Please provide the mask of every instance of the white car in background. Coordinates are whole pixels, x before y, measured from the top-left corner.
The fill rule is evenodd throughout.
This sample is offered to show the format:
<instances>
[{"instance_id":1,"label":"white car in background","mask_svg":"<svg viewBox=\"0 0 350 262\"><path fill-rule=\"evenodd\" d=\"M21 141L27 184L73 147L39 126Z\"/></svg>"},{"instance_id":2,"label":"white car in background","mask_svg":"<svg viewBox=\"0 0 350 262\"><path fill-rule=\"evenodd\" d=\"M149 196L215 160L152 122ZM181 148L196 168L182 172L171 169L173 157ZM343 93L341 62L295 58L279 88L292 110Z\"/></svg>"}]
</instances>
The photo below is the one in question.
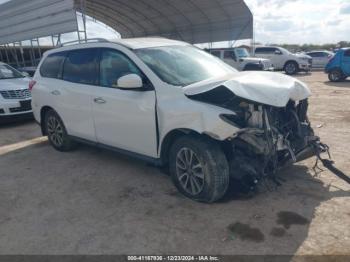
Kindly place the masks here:
<instances>
[{"instance_id":1,"label":"white car in background","mask_svg":"<svg viewBox=\"0 0 350 262\"><path fill-rule=\"evenodd\" d=\"M181 193L192 199L205 202L213 202L223 197L229 186L230 179L242 181L242 186L252 190L267 178L273 179L277 169L289 162L296 162L312 156L319 140L314 134L307 117L308 98L311 93L305 83L286 75L270 72L240 72L204 51L183 42L159 38L134 38L108 42L88 43L63 47L46 52L31 83L32 101L34 115L41 128L43 135L47 135L52 146L59 151L70 151L79 142L110 149L142 159L161 166L168 166L174 183Z\"/></svg>"},{"instance_id":2,"label":"white car in background","mask_svg":"<svg viewBox=\"0 0 350 262\"><path fill-rule=\"evenodd\" d=\"M260 46L255 48L254 56L259 57L270 59L272 63L275 70L281 70L286 72L286 74L291 75L297 74L298 72L303 71L307 72L311 70L312 66L312 59L310 56L303 54L294 54L287 50L281 47L269 46Z\"/></svg>"},{"instance_id":3,"label":"white car in background","mask_svg":"<svg viewBox=\"0 0 350 262\"><path fill-rule=\"evenodd\" d=\"M219 49L210 49L209 52L213 55L219 58L225 62L239 71L273 71L272 62L268 59L254 57L253 58L245 48L225 48Z\"/></svg>"},{"instance_id":4,"label":"white car in background","mask_svg":"<svg viewBox=\"0 0 350 262\"><path fill-rule=\"evenodd\" d=\"M326 50L320 50L318 51L311 51L306 53L306 55L309 55L313 60L313 68L325 68L328 63L332 58L334 55L334 53Z\"/></svg>"},{"instance_id":5,"label":"white car in background","mask_svg":"<svg viewBox=\"0 0 350 262\"><path fill-rule=\"evenodd\" d=\"M31 94L29 91L28 87L30 79L26 74L22 73L10 66L4 63L0 62L0 119L11 119L15 117L32 116L31 99Z\"/></svg>"}]
</instances>

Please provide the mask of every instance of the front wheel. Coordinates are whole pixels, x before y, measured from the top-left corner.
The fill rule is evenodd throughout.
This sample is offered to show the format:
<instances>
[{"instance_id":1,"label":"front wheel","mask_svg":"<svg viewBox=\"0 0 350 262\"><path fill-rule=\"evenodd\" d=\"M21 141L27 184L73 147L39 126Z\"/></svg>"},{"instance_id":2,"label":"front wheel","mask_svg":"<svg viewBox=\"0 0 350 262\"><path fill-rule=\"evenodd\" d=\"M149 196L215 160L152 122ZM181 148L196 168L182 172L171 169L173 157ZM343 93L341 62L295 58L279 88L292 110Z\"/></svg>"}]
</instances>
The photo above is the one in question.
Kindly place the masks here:
<instances>
[{"instance_id":1,"label":"front wheel","mask_svg":"<svg viewBox=\"0 0 350 262\"><path fill-rule=\"evenodd\" d=\"M297 73L299 69L298 64L296 62L292 61L291 62L287 62L284 68L284 72L285 70L286 74L291 75L297 74Z\"/></svg>"},{"instance_id":2,"label":"front wheel","mask_svg":"<svg viewBox=\"0 0 350 262\"><path fill-rule=\"evenodd\" d=\"M223 197L227 190L229 185L229 169L226 157L218 144L208 139L192 136L185 136L187 137L182 137L175 141L171 148L169 156L170 171L174 184L181 193L190 198L197 201L210 203L218 200Z\"/></svg>"},{"instance_id":3,"label":"front wheel","mask_svg":"<svg viewBox=\"0 0 350 262\"><path fill-rule=\"evenodd\" d=\"M343 73L342 74L341 70L337 69L334 69L329 72L328 77L331 82L339 82L345 80Z\"/></svg>"},{"instance_id":4,"label":"front wheel","mask_svg":"<svg viewBox=\"0 0 350 262\"><path fill-rule=\"evenodd\" d=\"M76 146L76 144L68 135L65 127L63 123L63 122L59 116L54 110L49 110L45 115L45 127L49 142L56 150L64 152L73 150Z\"/></svg>"}]
</instances>

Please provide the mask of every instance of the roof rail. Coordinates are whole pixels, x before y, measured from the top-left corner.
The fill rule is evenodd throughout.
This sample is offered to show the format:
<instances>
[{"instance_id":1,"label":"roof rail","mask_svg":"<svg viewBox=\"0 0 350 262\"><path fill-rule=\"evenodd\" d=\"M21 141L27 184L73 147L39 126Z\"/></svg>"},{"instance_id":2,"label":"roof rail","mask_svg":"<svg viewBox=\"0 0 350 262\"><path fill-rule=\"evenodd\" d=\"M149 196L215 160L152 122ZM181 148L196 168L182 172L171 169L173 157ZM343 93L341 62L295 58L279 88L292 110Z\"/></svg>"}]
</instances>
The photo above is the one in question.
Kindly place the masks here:
<instances>
[{"instance_id":1,"label":"roof rail","mask_svg":"<svg viewBox=\"0 0 350 262\"><path fill-rule=\"evenodd\" d=\"M102 38L90 38L92 39L80 40L76 40L63 43L62 43L58 45L57 46L57 47L61 47L69 45L81 44L88 43L106 43L110 42L109 40Z\"/></svg>"}]
</instances>

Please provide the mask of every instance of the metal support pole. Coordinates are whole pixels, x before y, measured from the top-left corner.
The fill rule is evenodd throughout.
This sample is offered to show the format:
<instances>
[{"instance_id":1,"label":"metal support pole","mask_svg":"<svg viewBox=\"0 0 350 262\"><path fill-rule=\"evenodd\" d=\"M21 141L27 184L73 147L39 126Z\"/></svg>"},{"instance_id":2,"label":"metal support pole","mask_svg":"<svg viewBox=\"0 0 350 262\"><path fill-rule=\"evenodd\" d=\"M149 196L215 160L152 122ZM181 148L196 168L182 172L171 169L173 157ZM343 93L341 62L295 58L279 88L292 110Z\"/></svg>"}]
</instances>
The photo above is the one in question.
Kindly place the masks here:
<instances>
[{"instance_id":1,"label":"metal support pole","mask_svg":"<svg viewBox=\"0 0 350 262\"><path fill-rule=\"evenodd\" d=\"M31 49L30 50L31 64L33 66L37 65L35 63L35 49L34 51L32 40L30 40Z\"/></svg>"},{"instance_id":2,"label":"metal support pole","mask_svg":"<svg viewBox=\"0 0 350 262\"><path fill-rule=\"evenodd\" d=\"M9 63L10 63L9 57L8 54L7 47L8 46L4 45L6 58L8 64Z\"/></svg>"},{"instance_id":3,"label":"metal support pole","mask_svg":"<svg viewBox=\"0 0 350 262\"><path fill-rule=\"evenodd\" d=\"M26 65L24 55L24 51L22 46L22 42L20 41L19 43L20 51L22 62L23 67L27 66Z\"/></svg>"},{"instance_id":4,"label":"metal support pole","mask_svg":"<svg viewBox=\"0 0 350 262\"><path fill-rule=\"evenodd\" d=\"M11 50L9 44L8 45L10 52L16 63L18 69L19 65L19 64L16 48L15 43L12 43L13 46Z\"/></svg>"},{"instance_id":5,"label":"metal support pole","mask_svg":"<svg viewBox=\"0 0 350 262\"><path fill-rule=\"evenodd\" d=\"M0 61L4 61L4 59L2 53L2 49L3 49L1 45L0 47Z\"/></svg>"}]
</instances>

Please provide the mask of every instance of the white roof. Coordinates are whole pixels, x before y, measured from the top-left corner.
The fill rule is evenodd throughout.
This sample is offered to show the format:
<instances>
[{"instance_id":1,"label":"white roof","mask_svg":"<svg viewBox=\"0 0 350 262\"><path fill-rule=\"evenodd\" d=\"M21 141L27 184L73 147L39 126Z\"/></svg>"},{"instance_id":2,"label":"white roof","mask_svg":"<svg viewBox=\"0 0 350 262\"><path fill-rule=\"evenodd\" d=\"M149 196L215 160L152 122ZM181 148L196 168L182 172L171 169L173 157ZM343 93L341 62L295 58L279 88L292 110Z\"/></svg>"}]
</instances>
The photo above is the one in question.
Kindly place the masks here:
<instances>
[{"instance_id":1,"label":"white roof","mask_svg":"<svg viewBox=\"0 0 350 262\"><path fill-rule=\"evenodd\" d=\"M114 43L117 43L132 49L150 48L154 47L167 46L174 46L172 45L182 46L189 45L188 43L181 41L173 40L165 38L149 37L146 37L142 38L138 38L120 39L111 41Z\"/></svg>"}]
</instances>

